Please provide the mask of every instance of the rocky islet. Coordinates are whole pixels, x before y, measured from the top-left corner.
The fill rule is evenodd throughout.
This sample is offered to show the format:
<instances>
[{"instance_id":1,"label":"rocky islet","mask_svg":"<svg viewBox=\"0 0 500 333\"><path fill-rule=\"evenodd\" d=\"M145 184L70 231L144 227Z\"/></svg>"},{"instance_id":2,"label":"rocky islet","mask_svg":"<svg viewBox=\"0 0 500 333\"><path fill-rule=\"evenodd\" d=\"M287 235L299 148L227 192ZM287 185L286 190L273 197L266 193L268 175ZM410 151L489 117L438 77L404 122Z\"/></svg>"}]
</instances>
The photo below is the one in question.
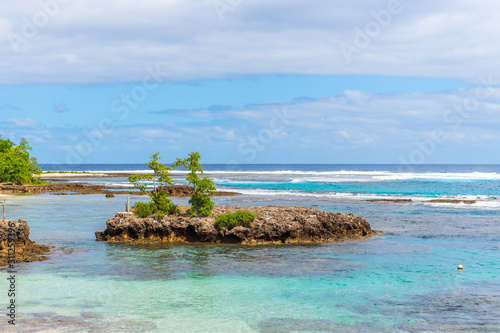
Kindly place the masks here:
<instances>
[{"instance_id":1,"label":"rocky islet","mask_svg":"<svg viewBox=\"0 0 500 333\"><path fill-rule=\"evenodd\" d=\"M152 216L145 218L138 218L131 212L119 212L112 218L107 221L106 230L102 232L96 232L96 240L114 243L126 242L143 243L218 243L241 244L272 244L295 243L310 243L336 241L364 238L377 234L365 219L349 214L328 212L307 207L283 206L248 207L242 208L235 206L216 206L211 217L193 217L181 214L167 215L162 219ZM219 214L236 211L242 209L256 213L257 217L251 225L242 225L230 228L226 227L218 228L213 224Z\"/></svg>"},{"instance_id":2,"label":"rocky islet","mask_svg":"<svg viewBox=\"0 0 500 333\"><path fill-rule=\"evenodd\" d=\"M46 245L40 245L29 239L30 229L26 221L21 219L17 221L0 219L0 266L4 266L10 263L41 261L48 260L47 256L50 251L50 247Z\"/></svg>"}]
</instances>

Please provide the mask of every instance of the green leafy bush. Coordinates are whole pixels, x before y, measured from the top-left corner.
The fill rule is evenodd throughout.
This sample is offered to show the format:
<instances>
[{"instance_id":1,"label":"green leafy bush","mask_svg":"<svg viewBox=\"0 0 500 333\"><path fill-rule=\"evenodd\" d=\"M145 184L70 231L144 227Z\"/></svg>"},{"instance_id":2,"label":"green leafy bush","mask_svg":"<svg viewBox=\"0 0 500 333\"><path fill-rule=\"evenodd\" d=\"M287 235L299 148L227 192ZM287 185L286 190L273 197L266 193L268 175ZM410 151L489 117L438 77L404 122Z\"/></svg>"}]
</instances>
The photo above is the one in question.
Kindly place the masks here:
<instances>
[{"instance_id":1,"label":"green leafy bush","mask_svg":"<svg viewBox=\"0 0 500 333\"><path fill-rule=\"evenodd\" d=\"M134 209L134 213L138 216L142 218L145 218L153 214L153 209L151 204L149 203L141 202L137 202L131 207Z\"/></svg>"},{"instance_id":2,"label":"green leafy bush","mask_svg":"<svg viewBox=\"0 0 500 333\"><path fill-rule=\"evenodd\" d=\"M197 173L203 174L203 165L198 161L202 158L198 152L193 152L188 155L190 157L183 159L178 158L172 165L172 167L176 167L183 166L190 171L186 176L186 180L193 185L193 194L189 202L192 207L186 212L193 217L199 215L210 216L214 205L210 197L216 190L214 183L208 177L200 178Z\"/></svg>"},{"instance_id":3,"label":"green leafy bush","mask_svg":"<svg viewBox=\"0 0 500 333\"><path fill-rule=\"evenodd\" d=\"M152 194L152 200L148 203L140 202L136 202L132 207L136 215L143 218L156 214L158 218L162 219L165 215L170 214L174 214L179 212L177 206L173 204L171 200L167 198L167 194L163 191L161 191L155 194Z\"/></svg>"},{"instance_id":4,"label":"green leafy bush","mask_svg":"<svg viewBox=\"0 0 500 333\"><path fill-rule=\"evenodd\" d=\"M210 216L212 212L214 205L208 194L196 193L190 198L189 203L193 206L186 212L189 214L193 217L198 215L199 214L206 216Z\"/></svg>"},{"instance_id":5,"label":"green leafy bush","mask_svg":"<svg viewBox=\"0 0 500 333\"><path fill-rule=\"evenodd\" d=\"M248 211L243 211L239 210L232 213L227 213L219 215L216 219L214 225L218 228L226 227L230 229L240 225L248 227L252 226L254 224L252 223L256 218L258 214Z\"/></svg>"}]
</instances>

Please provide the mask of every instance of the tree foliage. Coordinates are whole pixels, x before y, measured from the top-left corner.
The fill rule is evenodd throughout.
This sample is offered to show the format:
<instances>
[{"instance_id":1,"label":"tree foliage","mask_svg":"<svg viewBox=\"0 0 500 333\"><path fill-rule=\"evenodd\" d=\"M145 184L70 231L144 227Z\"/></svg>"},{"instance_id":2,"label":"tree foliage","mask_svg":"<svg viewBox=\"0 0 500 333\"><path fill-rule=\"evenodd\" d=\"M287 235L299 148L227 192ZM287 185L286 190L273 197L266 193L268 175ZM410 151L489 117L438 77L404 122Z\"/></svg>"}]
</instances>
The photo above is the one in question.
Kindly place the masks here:
<instances>
[{"instance_id":1,"label":"tree foliage","mask_svg":"<svg viewBox=\"0 0 500 333\"><path fill-rule=\"evenodd\" d=\"M40 179L34 176L35 175L41 174L42 170L37 164L36 158L30 156L30 152L32 149L25 138L22 138L19 144L17 145L10 140L3 139L0 134L0 183L9 182L14 183L19 185L24 184L39 184L43 183Z\"/></svg>"},{"instance_id":2,"label":"tree foliage","mask_svg":"<svg viewBox=\"0 0 500 333\"><path fill-rule=\"evenodd\" d=\"M172 214L177 212L177 208L168 197L163 187L167 184L172 185L172 179L169 175L171 168L160 162L161 157L159 152L151 155L151 160L146 165L154 172L151 174L135 174L128 177L128 181L134 184L134 188L139 189L142 193L146 193L151 197L151 201L149 203L137 202L132 206L136 214L140 217L146 217L155 213L159 218L163 218L167 214ZM147 181L152 182L153 184L153 191L149 192L147 190Z\"/></svg>"},{"instance_id":3,"label":"tree foliage","mask_svg":"<svg viewBox=\"0 0 500 333\"><path fill-rule=\"evenodd\" d=\"M189 201L191 208L187 211L191 216L195 216L199 214L207 216L211 215L214 205L210 197L215 192L216 188L213 182L208 177L200 178L198 174L199 173L203 174L203 165L198 161L202 158L198 152L193 152L188 155L188 158L182 159L178 158L172 165L174 167L184 166L189 171L186 178L189 183L193 185L193 194Z\"/></svg>"},{"instance_id":4,"label":"tree foliage","mask_svg":"<svg viewBox=\"0 0 500 333\"><path fill-rule=\"evenodd\" d=\"M156 193L158 189L167 184L172 185L172 179L169 175L171 168L160 162L161 157L159 152L151 155L151 159L146 165L154 172L151 174L135 174L128 177L129 182L133 183L135 188L139 190L144 193L147 189L147 184L143 181L149 181L153 182L153 192Z\"/></svg>"},{"instance_id":5,"label":"tree foliage","mask_svg":"<svg viewBox=\"0 0 500 333\"><path fill-rule=\"evenodd\" d=\"M169 174L172 168L166 166L159 161L161 158L159 153L151 154L151 161L146 164L153 172L152 174L135 174L128 177L129 181L134 184L134 188L139 189L141 192L146 193L151 197L150 203L136 202L133 207L136 214L141 217L146 217L155 214L161 218L167 214L172 214L180 212L177 208L167 196L163 186L167 184L172 185L172 178ZM191 152L186 159L177 158L171 167L178 167L183 166L189 171L186 178L189 183L193 185L193 194L189 201L191 208L186 212L192 216L202 215L211 216L214 205L210 197L216 189L214 183L206 177L200 178L199 173L203 175L203 167L199 161L202 158L198 152ZM153 191L147 192L147 182L153 182Z\"/></svg>"}]
</instances>

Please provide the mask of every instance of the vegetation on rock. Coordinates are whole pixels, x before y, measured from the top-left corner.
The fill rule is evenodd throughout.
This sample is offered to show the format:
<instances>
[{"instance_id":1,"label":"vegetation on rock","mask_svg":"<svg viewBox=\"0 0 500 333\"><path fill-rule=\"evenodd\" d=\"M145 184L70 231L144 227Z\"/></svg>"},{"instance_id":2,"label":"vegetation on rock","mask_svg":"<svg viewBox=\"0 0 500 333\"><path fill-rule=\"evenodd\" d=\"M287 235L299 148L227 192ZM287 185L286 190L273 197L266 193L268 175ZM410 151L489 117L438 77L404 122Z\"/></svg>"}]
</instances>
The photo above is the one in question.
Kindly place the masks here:
<instances>
[{"instance_id":1,"label":"vegetation on rock","mask_svg":"<svg viewBox=\"0 0 500 333\"><path fill-rule=\"evenodd\" d=\"M151 197L151 201L149 203L137 202L132 206L136 215L142 218L155 214L160 218L162 218L168 214L173 214L177 212L177 208L167 196L167 194L162 187L167 184L172 185L172 179L169 175L169 171L171 171L171 167L168 167L159 161L161 158L160 153L151 154L151 160L146 164L153 172L153 174L135 174L128 177L129 182L133 183L135 188L140 190L141 192L146 193ZM147 193L147 181L153 182L153 191Z\"/></svg>"},{"instance_id":2,"label":"vegetation on rock","mask_svg":"<svg viewBox=\"0 0 500 333\"><path fill-rule=\"evenodd\" d=\"M248 211L236 210L238 211L226 213L219 215L214 223L214 224L219 230L223 227L227 227L229 229L240 225L249 227L252 226L253 222L256 218L258 214Z\"/></svg>"},{"instance_id":3,"label":"vegetation on rock","mask_svg":"<svg viewBox=\"0 0 500 333\"><path fill-rule=\"evenodd\" d=\"M136 215L142 218L155 214L162 219L165 215L179 213L178 209L168 197L167 191L170 188L164 185L172 185L172 178L169 174L172 168L166 166L159 161L161 158L159 153L156 153L151 156L151 161L146 164L153 172L152 174L135 174L128 177L129 181L134 184L134 188L138 189L143 193L147 193L152 199L149 203L137 202L132 206ZM203 174L203 167L199 161L202 158L198 152L191 152L186 159L177 158L172 167L184 166L189 171L187 175L186 179L192 186L192 195L189 201L191 207L186 212L193 217L199 215L210 216L214 205L210 197L216 189L214 183L206 177L200 178L198 173ZM153 191L147 192L147 182L153 182Z\"/></svg>"},{"instance_id":4,"label":"vegetation on rock","mask_svg":"<svg viewBox=\"0 0 500 333\"><path fill-rule=\"evenodd\" d=\"M19 144L17 145L10 140L3 139L0 134L0 183L13 183L18 185L25 184L44 184L38 177L34 177L34 174L41 174L42 170L37 164L36 158L30 156L30 152L32 149L25 138L22 138Z\"/></svg>"},{"instance_id":5,"label":"vegetation on rock","mask_svg":"<svg viewBox=\"0 0 500 333\"><path fill-rule=\"evenodd\" d=\"M201 178L198 176L198 172L203 174L203 165L198 161L202 158L198 152L193 152L188 155L190 157L183 159L178 158L171 166L176 167L183 166L190 171L187 175L186 179L193 187L193 194L189 201L191 208L187 211L191 216L195 216L199 215L210 216L214 205L210 197L215 192L216 188L213 182L207 177Z\"/></svg>"}]
</instances>

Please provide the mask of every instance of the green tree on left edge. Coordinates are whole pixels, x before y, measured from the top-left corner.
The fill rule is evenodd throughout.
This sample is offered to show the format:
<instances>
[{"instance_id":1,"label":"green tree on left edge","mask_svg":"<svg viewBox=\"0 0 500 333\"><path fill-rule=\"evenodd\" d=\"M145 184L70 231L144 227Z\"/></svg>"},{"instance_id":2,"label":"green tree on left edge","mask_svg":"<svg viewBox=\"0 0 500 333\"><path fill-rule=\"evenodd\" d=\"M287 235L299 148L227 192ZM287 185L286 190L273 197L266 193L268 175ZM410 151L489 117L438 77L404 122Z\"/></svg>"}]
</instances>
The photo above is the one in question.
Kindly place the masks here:
<instances>
[{"instance_id":1,"label":"green tree on left edge","mask_svg":"<svg viewBox=\"0 0 500 333\"><path fill-rule=\"evenodd\" d=\"M136 202L132 207L137 215L142 218L155 214L160 218L162 218L168 214L173 214L177 212L177 206L173 205L172 201L168 199L167 194L163 188L167 184L172 185L172 179L169 175L169 171L171 171L171 167L168 167L159 161L161 158L159 153L151 154L151 160L146 165L154 172L151 174L135 174L128 177L129 182L134 183L134 188L138 189L143 193L147 193L151 198L150 203ZM154 183L152 192L147 191L147 181Z\"/></svg>"},{"instance_id":2,"label":"green tree on left edge","mask_svg":"<svg viewBox=\"0 0 500 333\"><path fill-rule=\"evenodd\" d=\"M40 175L42 171L37 164L36 158L30 156L30 152L32 149L25 138L22 138L19 144L17 145L10 140L3 139L0 134L0 183L6 183L4 182L14 183L19 185L24 184L42 184L43 182L38 178L33 175Z\"/></svg>"}]
</instances>

